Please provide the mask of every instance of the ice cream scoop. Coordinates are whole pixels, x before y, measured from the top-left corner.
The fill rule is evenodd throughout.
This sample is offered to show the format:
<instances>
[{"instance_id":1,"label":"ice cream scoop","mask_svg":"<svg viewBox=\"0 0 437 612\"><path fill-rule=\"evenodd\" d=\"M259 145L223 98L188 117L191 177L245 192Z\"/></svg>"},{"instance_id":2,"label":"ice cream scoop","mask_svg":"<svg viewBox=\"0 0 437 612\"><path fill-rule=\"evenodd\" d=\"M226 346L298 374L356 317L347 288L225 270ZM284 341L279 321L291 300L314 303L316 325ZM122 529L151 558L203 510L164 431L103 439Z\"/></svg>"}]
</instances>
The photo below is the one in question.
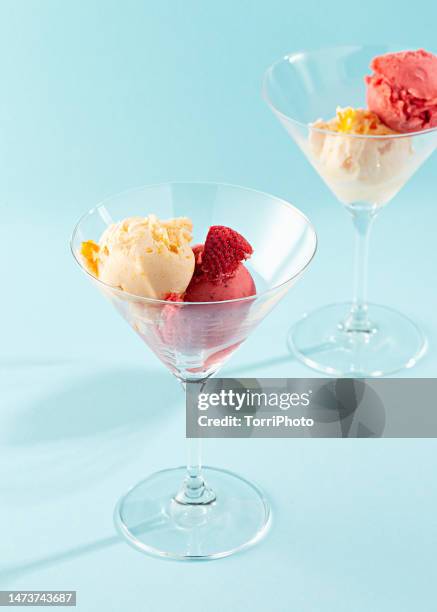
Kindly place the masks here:
<instances>
[{"instance_id":1,"label":"ice cream scoop","mask_svg":"<svg viewBox=\"0 0 437 612\"><path fill-rule=\"evenodd\" d=\"M373 71L372 75L366 77L367 91L367 103L370 110L377 114L386 125L397 132L405 133L437 127L437 56L421 49L416 51L407 51L382 55L373 59L370 66Z\"/></svg>"},{"instance_id":2,"label":"ice cream scoop","mask_svg":"<svg viewBox=\"0 0 437 612\"><path fill-rule=\"evenodd\" d=\"M380 205L388 202L407 180L411 153L410 142L405 138L389 138L397 133L387 127L375 113L364 109L338 108L336 116L328 121L319 120L312 124L309 134L309 155L321 176L342 203L349 204L365 201Z\"/></svg>"},{"instance_id":3,"label":"ice cream scoop","mask_svg":"<svg viewBox=\"0 0 437 612\"><path fill-rule=\"evenodd\" d=\"M182 217L161 221L154 214L147 217L131 217L109 226L102 235L98 244L91 241L82 243L81 254L87 268L91 273L105 283L141 297L160 299L164 299L171 293L184 293L193 275L195 263L194 254L190 245L192 237L192 223L188 218Z\"/></svg>"},{"instance_id":4,"label":"ice cream scoop","mask_svg":"<svg viewBox=\"0 0 437 612\"><path fill-rule=\"evenodd\" d=\"M165 344L177 347L180 352L187 354L202 355L202 369L212 367L214 363L225 359L249 333L247 326L247 316L251 306L251 300L238 301L239 298L249 297L256 294L256 287L251 275L242 262L250 257L253 251L252 247L244 237L230 228L222 226L211 226L204 245L198 245L193 248L196 264L193 276L184 296L172 295L168 297L169 303L162 313L163 323L158 334ZM172 301L198 302L219 302L213 303L191 305L187 308L171 304ZM234 304L220 304L221 301L237 299ZM188 371L195 373L199 366Z\"/></svg>"},{"instance_id":5,"label":"ice cream scoop","mask_svg":"<svg viewBox=\"0 0 437 612\"><path fill-rule=\"evenodd\" d=\"M209 231L204 245L198 245L193 249L196 263L194 274L183 299L189 302L200 302L221 301L242 298L256 294L255 284L249 272L242 262L251 256L253 249L244 237L230 228L222 226L212 226Z\"/></svg>"}]
</instances>

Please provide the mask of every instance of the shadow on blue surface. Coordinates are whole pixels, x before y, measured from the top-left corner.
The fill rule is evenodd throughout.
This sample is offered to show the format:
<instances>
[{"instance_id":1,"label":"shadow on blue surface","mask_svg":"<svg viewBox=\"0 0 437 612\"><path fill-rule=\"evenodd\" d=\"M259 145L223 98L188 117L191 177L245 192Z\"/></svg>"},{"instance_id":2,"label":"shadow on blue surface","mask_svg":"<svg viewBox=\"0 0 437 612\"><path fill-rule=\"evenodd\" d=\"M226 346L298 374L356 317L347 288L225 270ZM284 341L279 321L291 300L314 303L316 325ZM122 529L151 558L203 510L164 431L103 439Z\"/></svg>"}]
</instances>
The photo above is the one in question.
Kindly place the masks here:
<instances>
[{"instance_id":1,"label":"shadow on blue surface","mask_svg":"<svg viewBox=\"0 0 437 612\"><path fill-rule=\"evenodd\" d=\"M169 408L179 402L184 406L184 398L179 386L165 370L151 372L139 369L114 370L101 372L69 381L46 396L38 399L16 417L7 436L6 443L13 446L29 445L96 435L126 427L142 426L162 416Z\"/></svg>"},{"instance_id":2,"label":"shadow on blue surface","mask_svg":"<svg viewBox=\"0 0 437 612\"><path fill-rule=\"evenodd\" d=\"M148 440L159 435L163 422L174 416L176 410L183 410L184 396L178 383L165 371L149 371L145 369L120 369L112 368L82 375L73 370L72 376L58 380L54 370L52 388L49 393L44 383L45 395L31 399L23 409L12 415L2 433L1 445L5 453L0 470L3 498L1 510L2 521L10 527L0 559L0 580L2 584L16 579L25 574L113 545L120 540L116 535L90 543L68 548L59 552L39 551L39 557L20 559L19 549L22 533L14 533L14 529L22 530L15 514L18 506L22 518L27 508L30 517L40 504L52 504L64 497L69 499L81 489L92 490L106 478L110 478L143 449ZM54 542L54 533L41 521L36 541L47 541L47 545ZM6 552L9 546L12 554L8 563ZM60 525L64 522L61 514Z\"/></svg>"},{"instance_id":3,"label":"shadow on blue surface","mask_svg":"<svg viewBox=\"0 0 437 612\"><path fill-rule=\"evenodd\" d=\"M0 569L0 585L5 586L7 589L13 581L33 572L52 567L62 562L67 562L83 555L98 551L119 543L125 545L125 543L120 536L114 535L114 536L101 539L91 543L79 546L41 558L13 566L4 570Z\"/></svg>"},{"instance_id":4,"label":"shadow on blue surface","mask_svg":"<svg viewBox=\"0 0 437 612\"><path fill-rule=\"evenodd\" d=\"M111 476L143 449L147 439L159 436L164 422L184 407L184 397L179 385L166 371L149 371L141 369L108 369L80 376L68 377L66 381L54 381L51 392L33 399L19 411L13 412L0 433L0 443L5 452L4 460L0 466L0 477L4 499L8 501L8 507L31 505L37 501L69 497L80 489L89 488Z\"/></svg>"}]
</instances>

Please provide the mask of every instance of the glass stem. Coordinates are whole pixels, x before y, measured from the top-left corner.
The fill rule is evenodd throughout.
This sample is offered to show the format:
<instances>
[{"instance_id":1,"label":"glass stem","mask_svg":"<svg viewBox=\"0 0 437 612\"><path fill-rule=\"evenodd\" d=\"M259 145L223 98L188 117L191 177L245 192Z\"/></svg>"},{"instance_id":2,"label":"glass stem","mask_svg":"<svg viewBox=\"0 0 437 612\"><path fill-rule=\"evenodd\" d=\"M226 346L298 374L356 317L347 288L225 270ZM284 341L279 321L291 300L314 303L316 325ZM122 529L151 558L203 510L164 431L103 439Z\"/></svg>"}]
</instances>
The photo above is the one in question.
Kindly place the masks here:
<instances>
[{"instance_id":1,"label":"glass stem","mask_svg":"<svg viewBox=\"0 0 437 612\"><path fill-rule=\"evenodd\" d=\"M355 232L355 252L354 275L354 291L352 308L343 326L346 331L351 332L362 332L371 333L374 331L371 323L368 318L367 289L368 248L370 231L378 209L373 206L365 205L354 205L349 208L353 221Z\"/></svg>"},{"instance_id":2,"label":"glass stem","mask_svg":"<svg viewBox=\"0 0 437 612\"><path fill-rule=\"evenodd\" d=\"M187 438L187 466L186 475L180 489L174 499L179 503L189 505L203 505L211 503L217 498L214 493L206 484L202 473L201 450L201 438ZM181 384L186 391L186 384L194 384L190 382L186 382Z\"/></svg>"}]
</instances>

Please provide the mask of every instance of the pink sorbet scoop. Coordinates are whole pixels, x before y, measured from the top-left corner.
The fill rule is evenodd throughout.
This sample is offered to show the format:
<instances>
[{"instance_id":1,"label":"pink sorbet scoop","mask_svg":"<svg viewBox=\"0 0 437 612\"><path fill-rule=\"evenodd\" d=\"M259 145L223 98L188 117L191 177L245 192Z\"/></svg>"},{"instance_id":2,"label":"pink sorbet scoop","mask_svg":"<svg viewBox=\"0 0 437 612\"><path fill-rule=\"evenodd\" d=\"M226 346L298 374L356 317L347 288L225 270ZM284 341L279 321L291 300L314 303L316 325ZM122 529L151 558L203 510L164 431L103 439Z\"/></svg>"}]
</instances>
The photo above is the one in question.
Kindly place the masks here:
<instances>
[{"instance_id":1,"label":"pink sorbet scoop","mask_svg":"<svg viewBox=\"0 0 437 612\"><path fill-rule=\"evenodd\" d=\"M406 51L397 53L387 54L374 58L370 66L374 73L370 76L366 76L368 108L379 116L382 121L391 129L401 133L405 133L437 127L437 56L422 49L415 51Z\"/></svg>"}]
</instances>

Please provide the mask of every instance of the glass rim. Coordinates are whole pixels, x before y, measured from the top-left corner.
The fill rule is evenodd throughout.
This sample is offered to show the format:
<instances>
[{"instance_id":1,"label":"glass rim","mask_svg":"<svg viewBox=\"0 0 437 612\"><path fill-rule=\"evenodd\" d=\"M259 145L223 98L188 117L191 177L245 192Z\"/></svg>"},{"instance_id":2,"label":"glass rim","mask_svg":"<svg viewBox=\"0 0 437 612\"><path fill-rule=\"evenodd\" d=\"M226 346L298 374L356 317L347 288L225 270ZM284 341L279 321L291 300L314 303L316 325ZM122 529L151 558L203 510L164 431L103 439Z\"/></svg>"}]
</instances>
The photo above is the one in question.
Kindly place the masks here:
<instances>
[{"instance_id":1,"label":"glass rim","mask_svg":"<svg viewBox=\"0 0 437 612\"><path fill-rule=\"evenodd\" d=\"M272 111L284 119L291 122L300 127L318 133L340 137L349 137L357 139L382 140L393 140L403 138L408 138L428 134L437 131L437 127L429 128L412 132L398 133L383 135L355 134L351 133L336 132L332 130L314 127L311 123L305 123L281 111L273 102L269 94L268 79L270 75L272 75L275 68L285 62L292 63L306 56L314 56L327 51L336 49L338 50L342 49L347 50L362 49L381 46L390 47L385 43L378 44L362 45L349 45L329 46L306 50L297 50L283 56L271 64L264 72L262 83L262 97Z\"/></svg>"},{"instance_id":2,"label":"glass rim","mask_svg":"<svg viewBox=\"0 0 437 612\"><path fill-rule=\"evenodd\" d=\"M122 296L146 303L176 306L215 305L232 304L242 302L253 301L284 288L304 272L312 261L318 249L318 238L314 226L305 214L294 205L281 198L259 190L234 184L210 181L166 181L162 182L144 185L119 192L104 199L81 216L75 225L69 241L70 249L74 259L82 271L94 281L100 284L104 288ZM291 277L279 284L251 296L220 301L198 302L172 301L153 298L149 298L128 292L107 283L94 276L81 262L74 249L74 242L81 225L87 218L96 213L98 209L111 201L134 192L153 188L174 186L177 185L200 185L231 188L267 197L276 201L283 206L290 208L301 217L311 230L314 240L314 247L311 255L303 266Z\"/></svg>"}]
</instances>

